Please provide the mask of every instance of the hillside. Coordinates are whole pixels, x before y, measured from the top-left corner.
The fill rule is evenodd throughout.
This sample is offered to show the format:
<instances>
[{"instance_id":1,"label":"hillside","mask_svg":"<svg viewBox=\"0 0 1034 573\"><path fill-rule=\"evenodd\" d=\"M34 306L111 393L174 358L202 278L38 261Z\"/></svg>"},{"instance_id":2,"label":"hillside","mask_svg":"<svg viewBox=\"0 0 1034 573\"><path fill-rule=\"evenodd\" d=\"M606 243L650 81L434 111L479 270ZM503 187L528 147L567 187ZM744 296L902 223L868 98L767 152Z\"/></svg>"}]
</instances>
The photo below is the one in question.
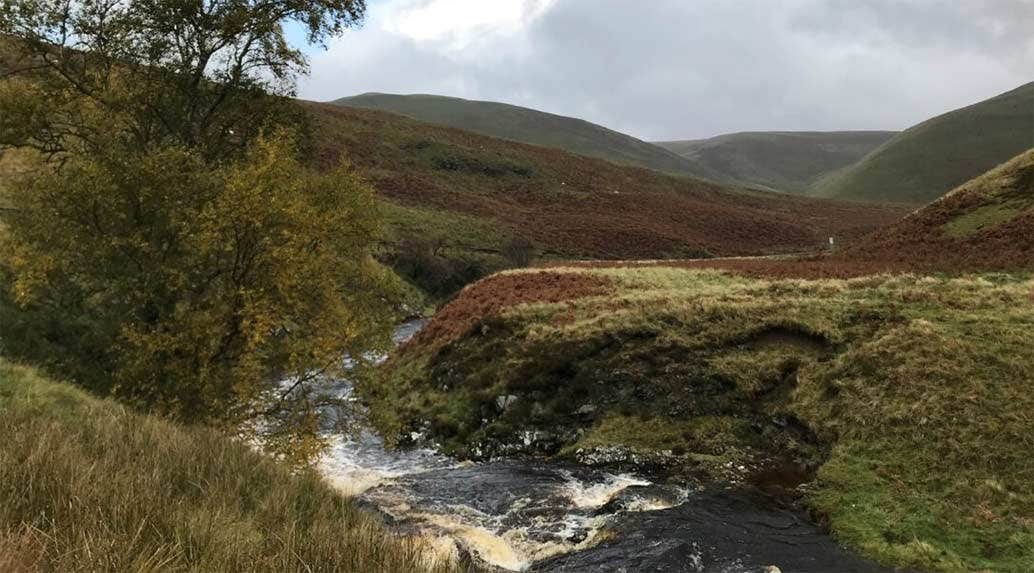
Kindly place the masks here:
<instances>
[{"instance_id":1,"label":"hillside","mask_svg":"<svg viewBox=\"0 0 1034 573\"><path fill-rule=\"evenodd\" d=\"M362 386L380 429L403 440L417 429L456 454L474 458L522 452L634 471L648 470L675 476L796 496L847 547L889 565L924 571L1028 571L1034 551L1034 437L1030 328L1034 321L1030 277L1001 275L954 278L880 275L850 280L761 280L708 270L628 266L614 269L557 269L500 273L469 287L443 309L386 367L385 377Z\"/></svg>"},{"instance_id":2,"label":"hillside","mask_svg":"<svg viewBox=\"0 0 1034 573\"><path fill-rule=\"evenodd\" d=\"M851 132L749 132L729 134L703 140L656 142L656 144L680 155L703 167L719 181L739 182L785 192L809 193L812 185L824 175L853 164L894 136L896 132L880 131L855 131Z\"/></svg>"},{"instance_id":3,"label":"hillside","mask_svg":"<svg viewBox=\"0 0 1034 573\"><path fill-rule=\"evenodd\" d=\"M666 176L651 170L622 166L545 147L523 144L415 121L396 114L322 104L307 104L313 115L315 154L325 166L345 156L391 204L395 219L405 219L412 233L442 240L443 245L499 253L513 238L529 241L539 257L597 258L608 259L748 255L816 249L832 234L848 242L901 217L905 211L895 207L862 205L731 189L699 180Z\"/></svg>"},{"instance_id":4,"label":"hillside","mask_svg":"<svg viewBox=\"0 0 1034 573\"><path fill-rule=\"evenodd\" d=\"M655 145L586 121L507 104L430 95L401 95L370 93L336 100L331 103L344 106L393 112L423 121L461 129L498 138L561 149L577 154L604 159L618 163L648 168L667 173L706 178L713 174L694 165L689 161Z\"/></svg>"},{"instance_id":5,"label":"hillside","mask_svg":"<svg viewBox=\"0 0 1034 573\"><path fill-rule=\"evenodd\" d=\"M824 178L815 185L815 192L822 196L863 201L890 201L913 204L930 202L956 187L1026 150L1034 147L1034 83L1030 83L993 98L928 120L901 133L855 164Z\"/></svg>"},{"instance_id":6,"label":"hillside","mask_svg":"<svg viewBox=\"0 0 1034 573\"><path fill-rule=\"evenodd\" d=\"M877 260L934 269L963 268L974 270L998 270L1023 269L1034 272L1034 148L951 191L946 195L887 228L879 231L842 253L841 258L852 260Z\"/></svg>"},{"instance_id":7,"label":"hillside","mask_svg":"<svg viewBox=\"0 0 1034 573\"><path fill-rule=\"evenodd\" d=\"M27 369L0 361L0 548L0 571L15 573L42 571L80 572L107 571L334 571L364 573L395 573L401 571L448 571L427 566L424 546L392 536L376 517L367 514L333 491L312 471L293 472L240 443L208 428L180 426L157 418L134 414L115 402L92 398L69 385L52 382Z\"/></svg>"},{"instance_id":8,"label":"hillside","mask_svg":"<svg viewBox=\"0 0 1034 573\"><path fill-rule=\"evenodd\" d=\"M978 272L1034 272L1034 150L1030 150L963 185L936 201L910 214L901 220L859 240L853 245L833 253L795 258L735 258L708 260L643 262L639 266L664 266L690 268L716 268L756 277L773 278L846 278L882 273L908 273L921 272L959 274ZM552 266L621 267L623 263L557 261Z\"/></svg>"}]
</instances>

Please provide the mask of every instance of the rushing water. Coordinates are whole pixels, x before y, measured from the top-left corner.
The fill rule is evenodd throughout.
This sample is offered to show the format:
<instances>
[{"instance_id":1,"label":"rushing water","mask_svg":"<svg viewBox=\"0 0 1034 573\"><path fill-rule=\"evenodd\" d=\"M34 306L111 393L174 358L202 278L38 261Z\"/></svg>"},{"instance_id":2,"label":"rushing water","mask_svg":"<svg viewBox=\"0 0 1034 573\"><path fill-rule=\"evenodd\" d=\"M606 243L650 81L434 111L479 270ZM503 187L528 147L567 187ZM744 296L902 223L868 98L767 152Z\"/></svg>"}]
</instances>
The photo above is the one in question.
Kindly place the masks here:
<instances>
[{"instance_id":1,"label":"rushing water","mask_svg":"<svg viewBox=\"0 0 1034 573\"><path fill-rule=\"evenodd\" d=\"M607 472L575 465L514 459L476 464L458 462L431 450L386 451L377 435L367 428L353 436L333 436L331 448L320 463L323 473L337 488L378 509L405 533L429 538L440 553L504 571L595 572L680 571L710 573L807 572L875 572L883 569L847 554L796 513L777 509L764 499L745 494L652 483L640 476ZM402 342L422 326L416 321L399 327L395 341ZM341 391L350 396L351 388L345 383Z\"/></svg>"}]
</instances>

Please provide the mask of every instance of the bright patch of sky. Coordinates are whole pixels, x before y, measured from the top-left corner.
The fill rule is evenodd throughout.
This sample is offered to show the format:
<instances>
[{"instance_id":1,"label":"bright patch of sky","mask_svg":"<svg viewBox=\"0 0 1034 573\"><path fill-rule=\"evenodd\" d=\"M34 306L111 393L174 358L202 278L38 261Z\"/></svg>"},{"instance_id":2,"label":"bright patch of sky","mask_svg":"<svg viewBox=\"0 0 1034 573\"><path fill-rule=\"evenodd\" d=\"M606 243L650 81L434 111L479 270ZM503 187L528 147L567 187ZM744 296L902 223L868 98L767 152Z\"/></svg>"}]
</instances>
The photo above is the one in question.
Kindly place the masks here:
<instances>
[{"instance_id":1,"label":"bright patch of sky","mask_svg":"<svg viewBox=\"0 0 1034 573\"><path fill-rule=\"evenodd\" d=\"M533 20L544 12L554 0L409 0L391 5L381 16L384 29L398 33L418 41L444 41L451 49L460 50L466 48L481 35L510 35L518 33Z\"/></svg>"}]
</instances>

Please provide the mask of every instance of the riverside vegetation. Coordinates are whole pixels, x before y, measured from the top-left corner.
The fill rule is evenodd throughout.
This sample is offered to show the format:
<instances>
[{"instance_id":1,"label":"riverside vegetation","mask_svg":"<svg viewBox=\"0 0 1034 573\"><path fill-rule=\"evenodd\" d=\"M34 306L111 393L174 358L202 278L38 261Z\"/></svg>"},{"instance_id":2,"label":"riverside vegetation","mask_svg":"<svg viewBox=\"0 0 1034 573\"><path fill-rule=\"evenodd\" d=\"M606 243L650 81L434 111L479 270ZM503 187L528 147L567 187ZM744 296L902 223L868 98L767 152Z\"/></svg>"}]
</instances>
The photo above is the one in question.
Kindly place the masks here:
<instances>
[{"instance_id":1,"label":"riverside vegetation","mask_svg":"<svg viewBox=\"0 0 1034 573\"><path fill-rule=\"evenodd\" d=\"M372 403L373 419L387 435L402 439L421 432L459 456L480 458L503 454L541 455L712 482L753 484L798 499L844 544L886 564L935 571L1029 571L1034 565L1034 417L1034 369L1034 241L1029 232L1034 210L1034 151L1028 151L847 251L823 258L770 260L756 259L565 266L499 274L463 290L387 365L381 377L367 378L361 388Z\"/></svg>"},{"instance_id":2,"label":"riverside vegetation","mask_svg":"<svg viewBox=\"0 0 1034 573\"><path fill-rule=\"evenodd\" d=\"M33 370L0 361L0 484L0 570L8 573L126 571L347 571L359 573L397 573L401 571L453 572L451 565L432 563L427 547L418 540L396 538L375 518L335 492L312 470L294 471L218 431L196 426L183 426L155 417L136 413L113 401L94 398L68 384L53 382Z\"/></svg>"},{"instance_id":3,"label":"riverside vegetation","mask_svg":"<svg viewBox=\"0 0 1034 573\"><path fill-rule=\"evenodd\" d=\"M818 476L804 491L805 502L844 544L889 564L943 571L1024 571L1034 564L1034 440L1030 331L1034 324L1034 283L1029 276L996 275L943 278L906 275L837 280L761 280L710 270L652 269L554 269L503 274L474 285L448 306L389 366L389 376L366 387L378 425L390 436L425 430L448 450L469 457L533 452L626 467L652 467L711 480L744 481L788 462ZM546 300L537 300L537 285L549 281L562 286ZM489 312L473 300L507 300Z\"/></svg>"},{"instance_id":4,"label":"riverside vegetation","mask_svg":"<svg viewBox=\"0 0 1034 573\"><path fill-rule=\"evenodd\" d=\"M321 450L320 413L341 404L322 384L349 352L357 356L387 344L400 294L399 280L373 258L380 227L373 191L343 162L319 173L305 165L303 113L289 100L295 76L305 70L305 56L285 42L282 21L299 21L310 41L319 42L362 20L363 0L171 3L146 0L113 3L15 1L0 3L0 145L4 178L0 190L0 350L6 359L34 364L42 373L0 361L0 571L441 571L419 541L401 539L326 485L307 465Z\"/></svg>"}]
</instances>

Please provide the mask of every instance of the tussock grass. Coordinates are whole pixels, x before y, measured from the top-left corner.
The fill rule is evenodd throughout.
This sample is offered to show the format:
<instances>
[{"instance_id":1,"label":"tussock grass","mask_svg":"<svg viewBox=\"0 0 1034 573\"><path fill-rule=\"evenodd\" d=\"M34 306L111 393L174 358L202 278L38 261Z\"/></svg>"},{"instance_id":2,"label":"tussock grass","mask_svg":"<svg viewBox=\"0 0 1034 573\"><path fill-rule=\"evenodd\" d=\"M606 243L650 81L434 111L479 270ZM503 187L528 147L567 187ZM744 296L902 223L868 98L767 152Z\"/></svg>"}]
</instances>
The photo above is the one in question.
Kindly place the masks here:
<instances>
[{"instance_id":1,"label":"tussock grass","mask_svg":"<svg viewBox=\"0 0 1034 573\"><path fill-rule=\"evenodd\" d=\"M1034 282L1030 275L991 274L956 277L881 275L845 280L759 280L712 271L653 267L578 270L579 276L604 278L611 287L607 293L575 293L567 300L514 304L470 322L470 330L441 347L410 347L388 366L386 382L367 390L385 428L405 429L426 420L434 436L462 454L468 447L511 444L528 430L547 430L561 442L553 453L563 456L594 447L622 446L645 458L660 451L674 452L674 463L727 480L729 464L751 467L778 456L818 470L803 499L841 542L886 564L935 571L1034 571ZM503 413L493 405L499 395L515 395L519 399ZM486 287L478 284L463 292L457 303ZM522 275L507 273L509 284Z\"/></svg>"},{"instance_id":2,"label":"tussock grass","mask_svg":"<svg viewBox=\"0 0 1034 573\"><path fill-rule=\"evenodd\" d=\"M131 572L174 571L348 571L360 572L447 571L447 566L430 567L422 544L395 537L374 518L331 490L313 471L292 472L245 446L208 429L181 426L128 411L115 403L91 398L72 387L45 380L31 370L0 362L0 571L108 571Z\"/></svg>"}]
</instances>

